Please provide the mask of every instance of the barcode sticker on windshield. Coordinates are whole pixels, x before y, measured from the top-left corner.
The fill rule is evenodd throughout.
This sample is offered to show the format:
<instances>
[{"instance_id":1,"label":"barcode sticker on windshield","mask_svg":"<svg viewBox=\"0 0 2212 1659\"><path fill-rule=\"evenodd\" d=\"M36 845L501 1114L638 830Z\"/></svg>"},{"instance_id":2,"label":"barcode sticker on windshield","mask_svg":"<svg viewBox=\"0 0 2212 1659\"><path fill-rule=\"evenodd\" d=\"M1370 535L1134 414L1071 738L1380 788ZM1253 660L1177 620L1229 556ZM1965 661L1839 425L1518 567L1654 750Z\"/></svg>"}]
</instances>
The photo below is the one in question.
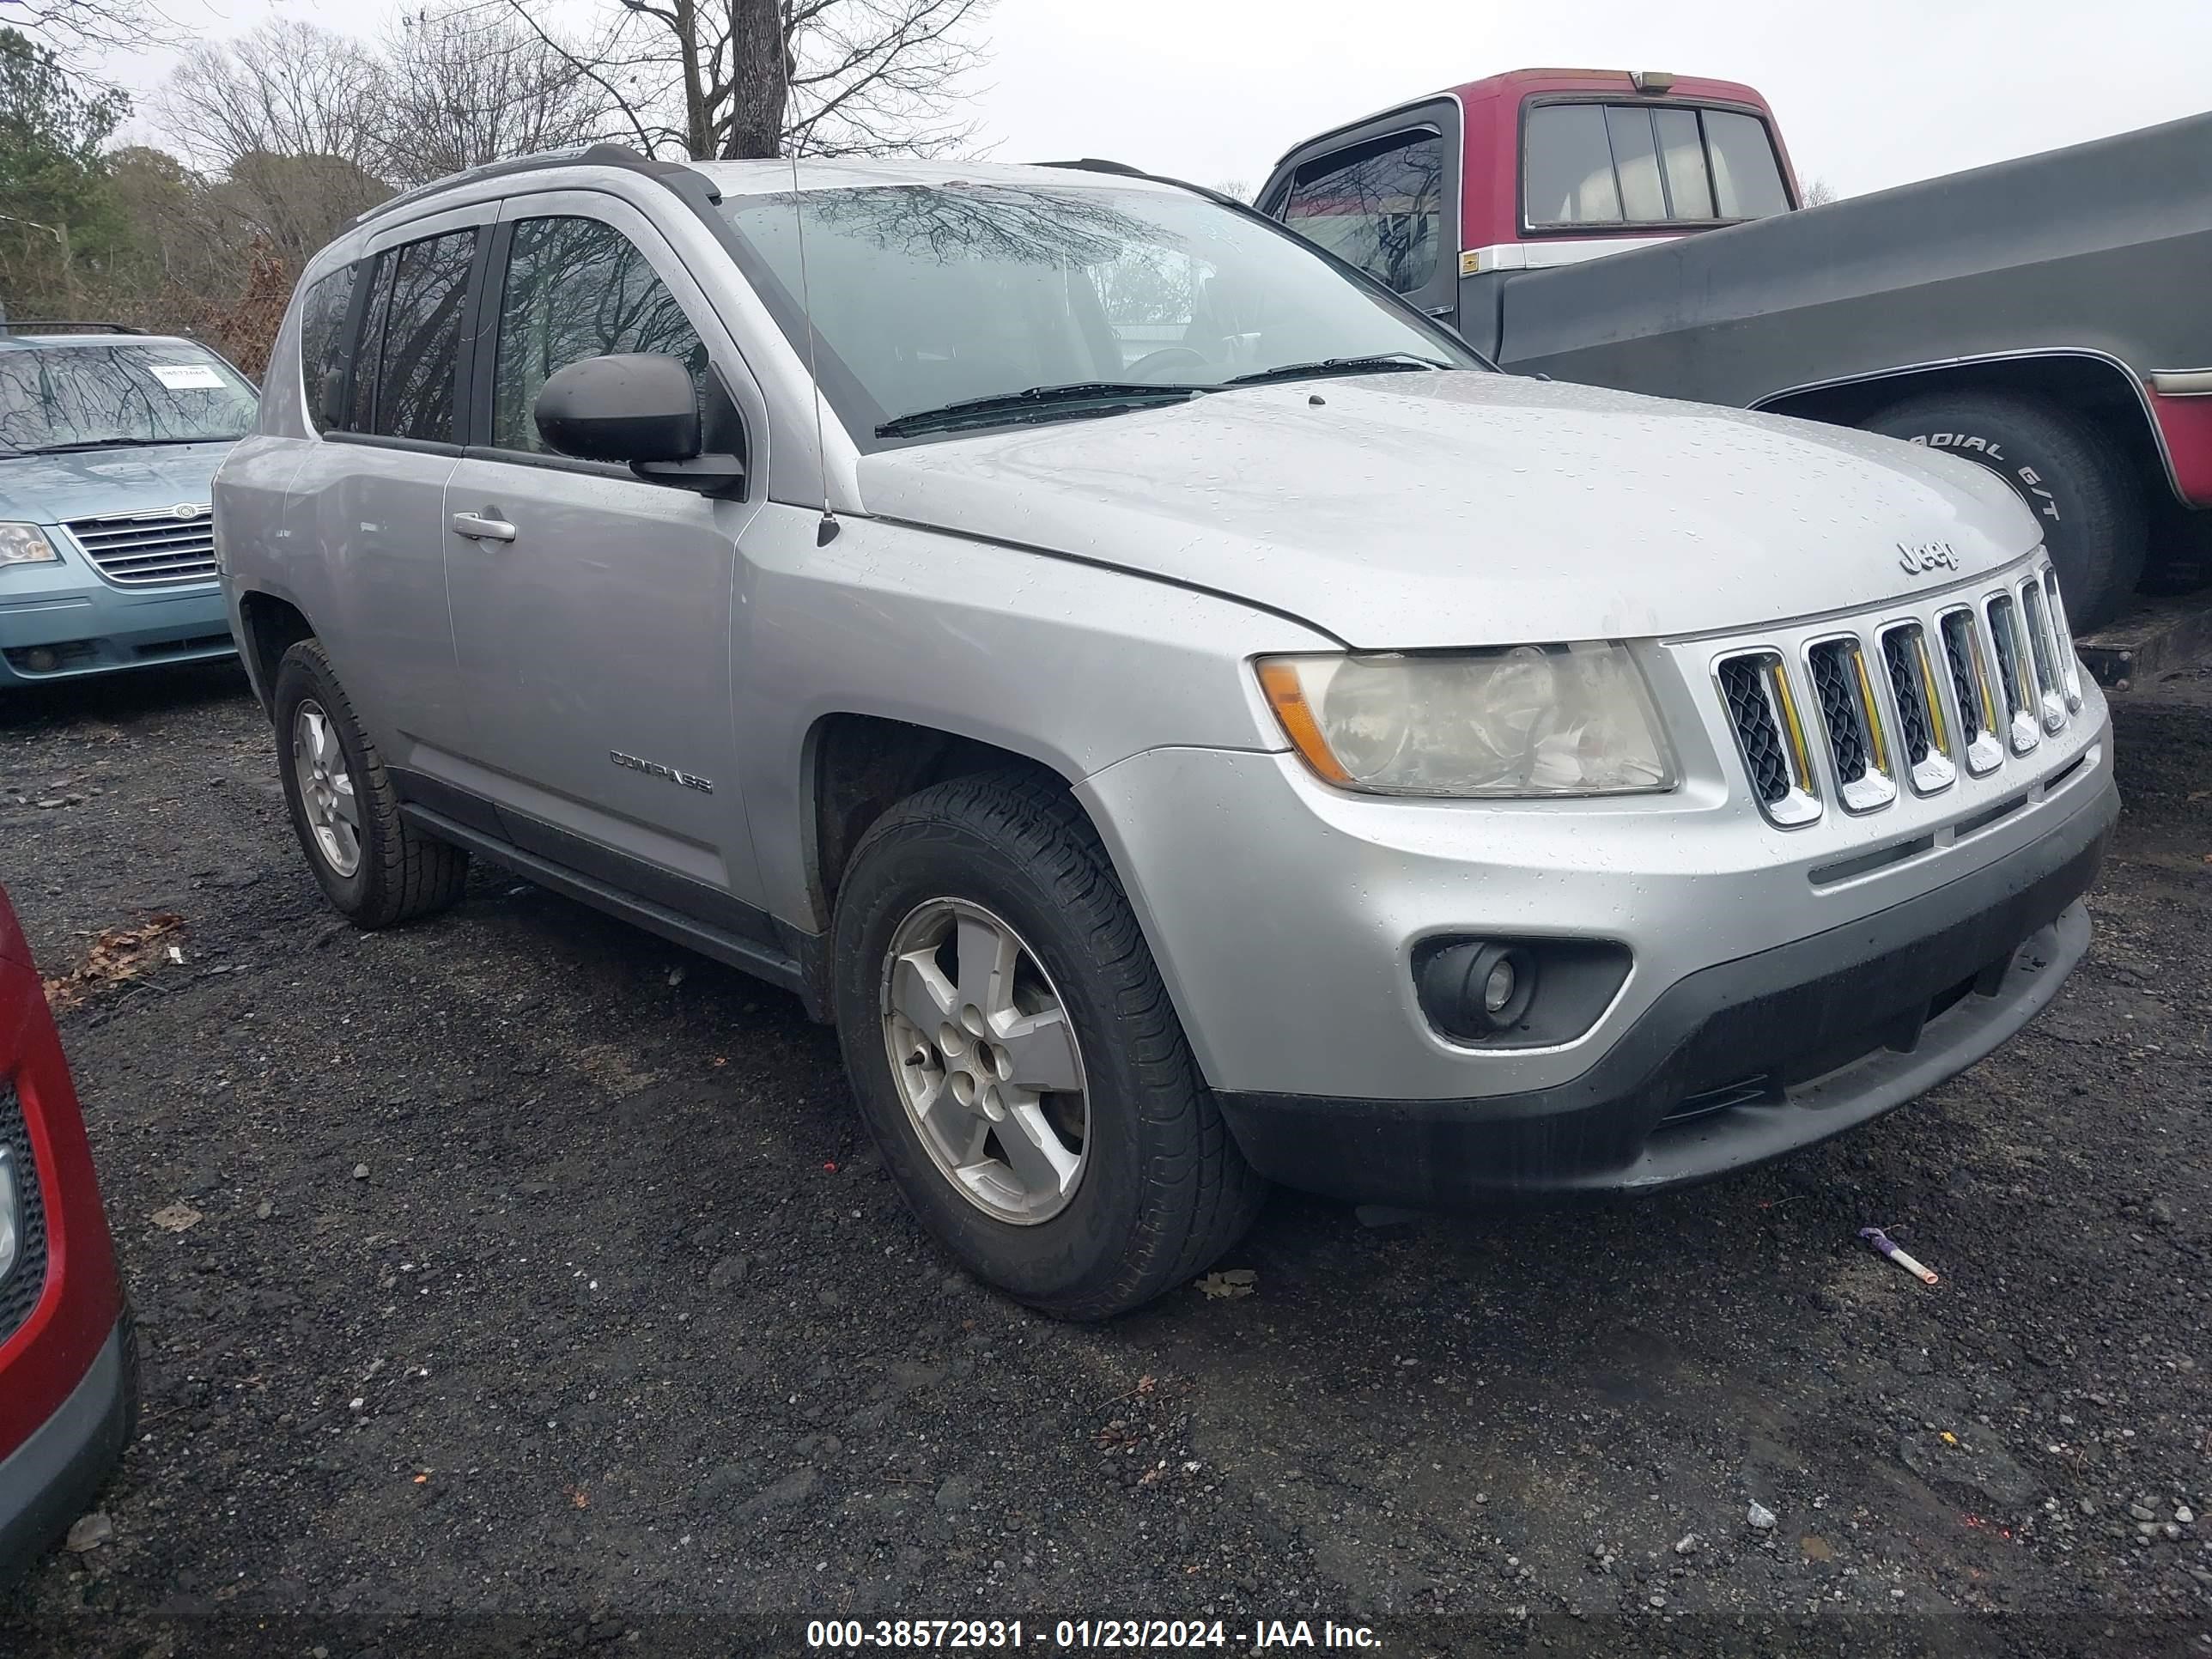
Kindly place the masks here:
<instances>
[{"instance_id":1,"label":"barcode sticker on windshield","mask_svg":"<svg viewBox=\"0 0 2212 1659\"><path fill-rule=\"evenodd\" d=\"M169 364L154 364L149 366L150 373L168 390L204 389L221 389L224 383L213 367L203 364L173 365Z\"/></svg>"}]
</instances>

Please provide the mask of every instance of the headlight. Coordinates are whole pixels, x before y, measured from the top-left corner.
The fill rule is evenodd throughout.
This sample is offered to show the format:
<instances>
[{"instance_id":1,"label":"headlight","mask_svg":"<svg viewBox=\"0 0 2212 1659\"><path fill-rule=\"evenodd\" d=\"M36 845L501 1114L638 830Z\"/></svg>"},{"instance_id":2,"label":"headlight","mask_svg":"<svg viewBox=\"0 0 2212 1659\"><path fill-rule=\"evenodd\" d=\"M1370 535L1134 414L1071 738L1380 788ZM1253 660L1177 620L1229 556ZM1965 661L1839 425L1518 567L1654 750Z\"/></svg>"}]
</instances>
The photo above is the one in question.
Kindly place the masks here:
<instances>
[{"instance_id":1,"label":"headlight","mask_svg":"<svg viewBox=\"0 0 2212 1659\"><path fill-rule=\"evenodd\" d=\"M9 1148L0 1146L0 1282L3 1282L14 1267L19 1253L18 1198L13 1160Z\"/></svg>"},{"instance_id":2,"label":"headlight","mask_svg":"<svg viewBox=\"0 0 2212 1659\"><path fill-rule=\"evenodd\" d=\"M60 555L36 525L20 523L0 523L0 566L57 561Z\"/></svg>"},{"instance_id":3,"label":"headlight","mask_svg":"<svg viewBox=\"0 0 2212 1659\"><path fill-rule=\"evenodd\" d=\"M1260 683L1293 746L1316 776L1340 787L1374 793L1465 798L1515 798L1652 792L1671 788L1676 771L1642 674L1625 647L1606 641L1437 654L1284 656L1258 661Z\"/></svg>"}]
</instances>

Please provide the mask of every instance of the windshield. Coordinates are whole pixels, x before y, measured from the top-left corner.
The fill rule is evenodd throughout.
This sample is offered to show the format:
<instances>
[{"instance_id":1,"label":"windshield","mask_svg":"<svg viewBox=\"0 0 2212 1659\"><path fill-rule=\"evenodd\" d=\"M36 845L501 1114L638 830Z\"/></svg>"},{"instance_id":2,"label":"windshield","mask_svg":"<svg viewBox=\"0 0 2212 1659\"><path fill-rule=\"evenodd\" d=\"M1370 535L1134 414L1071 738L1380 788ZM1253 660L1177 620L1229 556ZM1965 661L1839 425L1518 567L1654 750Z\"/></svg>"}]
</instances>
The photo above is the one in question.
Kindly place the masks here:
<instances>
[{"instance_id":1,"label":"windshield","mask_svg":"<svg viewBox=\"0 0 2212 1659\"><path fill-rule=\"evenodd\" d=\"M0 444L18 452L233 440L245 436L253 427L257 401L255 391L238 373L210 352L185 343L119 340L95 344L0 349Z\"/></svg>"},{"instance_id":2,"label":"windshield","mask_svg":"<svg viewBox=\"0 0 2212 1659\"><path fill-rule=\"evenodd\" d=\"M1072 183L1064 188L1024 182L872 186L732 198L724 210L750 257L747 272L803 356L807 348L796 298L800 288L798 222L803 216L807 279L824 392L858 443L874 447L879 427L919 412L1041 388L1096 385L1207 388L1296 365L1385 358L1474 369L1481 362L1452 337L1374 292L1297 240L1267 223L1183 191Z\"/></svg>"}]
</instances>

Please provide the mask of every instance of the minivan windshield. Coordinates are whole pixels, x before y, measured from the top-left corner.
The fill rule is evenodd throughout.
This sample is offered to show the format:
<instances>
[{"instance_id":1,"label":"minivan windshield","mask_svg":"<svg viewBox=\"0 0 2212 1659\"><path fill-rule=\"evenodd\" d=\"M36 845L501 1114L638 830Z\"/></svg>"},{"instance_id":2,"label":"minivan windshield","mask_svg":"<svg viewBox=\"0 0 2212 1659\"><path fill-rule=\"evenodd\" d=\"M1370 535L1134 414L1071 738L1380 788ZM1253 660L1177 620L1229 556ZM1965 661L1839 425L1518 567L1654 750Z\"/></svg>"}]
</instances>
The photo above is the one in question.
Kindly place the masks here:
<instances>
[{"instance_id":1,"label":"minivan windshield","mask_svg":"<svg viewBox=\"0 0 2212 1659\"><path fill-rule=\"evenodd\" d=\"M801 221L809 302L819 343L819 378L832 405L863 448L899 438L1144 407L1242 383L1338 374L1482 368L1481 361L1449 335L1376 292L1292 235L1194 193L1126 185L991 181L811 190L731 198L723 209L749 257L746 272L803 356L808 349L799 308Z\"/></svg>"},{"instance_id":2,"label":"minivan windshield","mask_svg":"<svg viewBox=\"0 0 2212 1659\"><path fill-rule=\"evenodd\" d=\"M252 386L229 365L204 349L180 343L121 340L95 343L0 348L0 447L20 453L237 440L247 434L254 422L258 398Z\"/></svg>"}]
</instances>

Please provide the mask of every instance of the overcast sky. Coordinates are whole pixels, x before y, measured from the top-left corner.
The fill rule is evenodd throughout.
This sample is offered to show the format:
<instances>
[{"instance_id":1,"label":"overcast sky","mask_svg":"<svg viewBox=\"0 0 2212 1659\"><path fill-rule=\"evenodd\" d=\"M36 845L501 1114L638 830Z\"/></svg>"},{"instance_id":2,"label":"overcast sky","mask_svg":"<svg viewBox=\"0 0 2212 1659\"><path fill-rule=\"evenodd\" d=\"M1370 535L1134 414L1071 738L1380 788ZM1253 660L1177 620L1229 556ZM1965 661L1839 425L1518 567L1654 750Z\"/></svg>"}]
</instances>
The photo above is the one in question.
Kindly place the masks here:
<instances>
[{"instance_id":1,"label":"overcast sky","mask_svg":"<svg viewBox=\"0 0 2212 1659\"><path fill-rule=\"evenodd\" d=\"M1014 161L1098 155L1210 183L1258 186L1279 152L1311 132L1437 88L1516 66L1564 65L1661 69L1749 82L1772 102L1799 172L1849 195L2189 114L2212 106L2212 0L1548 0L1537 4L1452 0L1001 0L985 28L993 61L975 83L975 100L995 157ZM400 8L400 0L167 0L171 14L217 35L287 14L357 33L375 33ZM118 61L111 70L138 90L159 82L167 61L159 54ZM593 0L544 0L550 15L574 15Z\"/></svg>"}]
</instances>

